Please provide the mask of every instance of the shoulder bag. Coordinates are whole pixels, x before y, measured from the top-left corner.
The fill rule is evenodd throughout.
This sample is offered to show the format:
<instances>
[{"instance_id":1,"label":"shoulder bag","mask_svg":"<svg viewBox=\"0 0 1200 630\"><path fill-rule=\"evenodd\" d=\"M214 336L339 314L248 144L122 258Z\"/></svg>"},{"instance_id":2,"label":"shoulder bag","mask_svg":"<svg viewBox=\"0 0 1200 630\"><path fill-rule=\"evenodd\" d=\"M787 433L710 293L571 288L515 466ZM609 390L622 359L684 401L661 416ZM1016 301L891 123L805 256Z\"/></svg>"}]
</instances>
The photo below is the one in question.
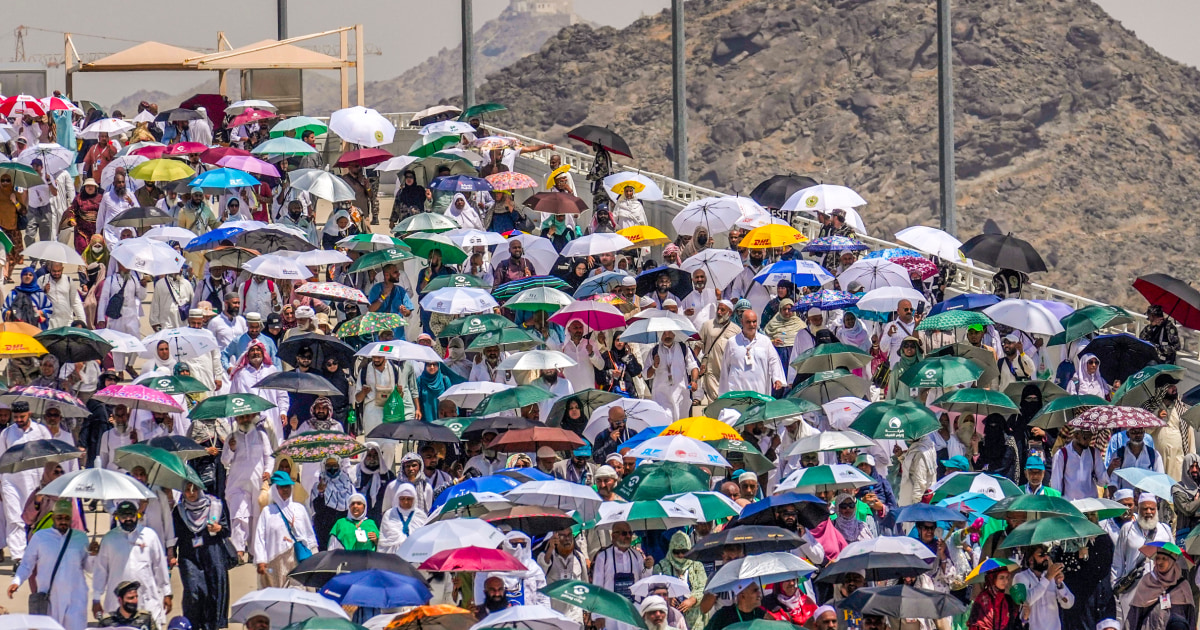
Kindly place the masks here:
<instances>
[{"instance_id":1,"label":"shoulder bag","mask_svg":"<svg viewBox=\"0 0 1200 630\"><path fill-rule=\"evenodd\" d=\"M59 553L48 583L44 592L35 592L30 594L28 598L28 610L30 615L50 615L50 595L54 581L56 575L70 540L73 529L68 531L64 537L64 541Z\"/></svg>"},{"instance_id":2,"label":"shoulder bag","mask_svg":"<svg viewBox=\"0 0 1200 630\"><path fill-rule=\"evenodd\" d=\"M293 552L297 563L304 561L313 555L313 552L309 549L305 543L296 536L289 520L288 520L282 507L275 504L280 511L281 518L284 522L289 534L293 540Z\"/></svg>"}]
</instances>

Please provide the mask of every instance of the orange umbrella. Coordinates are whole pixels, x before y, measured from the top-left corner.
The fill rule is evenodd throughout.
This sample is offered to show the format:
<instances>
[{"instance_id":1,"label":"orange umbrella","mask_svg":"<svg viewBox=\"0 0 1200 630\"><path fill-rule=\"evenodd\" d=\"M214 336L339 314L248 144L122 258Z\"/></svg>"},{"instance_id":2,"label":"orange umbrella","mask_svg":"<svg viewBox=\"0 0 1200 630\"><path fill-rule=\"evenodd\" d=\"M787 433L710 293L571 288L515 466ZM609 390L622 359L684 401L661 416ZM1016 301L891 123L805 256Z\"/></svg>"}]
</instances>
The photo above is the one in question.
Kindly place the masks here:
<instances>
[{"instance_id":1,"label":"orange umbrella","mask_svg":"<svg viewBox=\"0 0 1200 630\"><path fill-rule=\"evenodd\" d=\"M0 324L0 332L8 332L17 333L30 336L34 336L43 332L39 327L23 322L4 322Z\"/></svg>"},{"instance_id":2,"label":"orange umbrella","mask_svg":"<svg viewBox=\"0 0 1200 630\"><path fill-rule=\"evenodd\" d=\"M740 247L762 249L783 247L809 240L802 233L788 225L769 224L750 231L739 244Z\"/></svg>"},{"instance_id":3,"label":"orange umbrella","mask_svg":"<svg viewBox=\"0 0 1200 630\"><path fill-rule=\"evenodd\" d=\"M536 451L539 447L546 446L559 451L570 451L582 446L586 443L574 432L555 427L536 426L531 428L510 430L499 436L490 443L489 447L502 452L525 452Z\"/></svg>"},{"instance_id":4,"label":"orange umbrella","mask_svg":"<svg viewBox=\"0 0 1200 630\"><path fill-rule=\"evenodd\" d=\"M394 618L385 630L468 630L476 621L473 614L465 609L450 605L441 604L420 606Z\"/></svg>"}]
</instances>

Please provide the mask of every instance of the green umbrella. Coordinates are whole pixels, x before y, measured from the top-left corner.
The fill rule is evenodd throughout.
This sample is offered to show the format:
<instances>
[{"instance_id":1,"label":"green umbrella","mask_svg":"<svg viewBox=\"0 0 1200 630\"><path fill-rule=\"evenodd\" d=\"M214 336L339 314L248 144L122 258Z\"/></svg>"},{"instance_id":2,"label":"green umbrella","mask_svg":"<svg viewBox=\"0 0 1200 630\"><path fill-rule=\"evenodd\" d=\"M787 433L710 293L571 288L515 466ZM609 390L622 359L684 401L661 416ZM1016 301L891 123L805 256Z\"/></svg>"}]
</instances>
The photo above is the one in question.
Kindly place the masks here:
<instances>
[{"instance_id":1,"label":"green umbrella","mask_svg":"<svg viewBox=\"0 0 1200 630\"><path fill-rule=\"evenodd\" d=\"M469 417L450 417L446 418L441 418L433 421L434 424L445 426L451 429L461 439L464 432L468 429L472 422L481 418Z\"/></svg>"},{"instance_id":2,"label":"green umbrella","mask_svg":"<svg viewBox=\"0 0 1200 630\"><path fill-rule=\"evenodd\" d=\"M318 136L327 133L328 129L327 125L319 119L307 116L295 116L282 120L270 129L269 137L274 138L283 137L287 131L295 131L294 137L298 138L302 138L306 131L311 131Z\"/></svg>"},{"instance_id":3,"label":"green umbrella","mask_svg":"<svg viewBox=\"0 0 1200 630\"><path fill-rule=\"evenodd\" d=\"M384 249L394 249L409 250L410 248L399 238L382 234L368 233L351 235L337 242L337 248L353 251L375 252Z\"/></svg>"},{"instance_id":4,"label":"green umbrella","mask_svg":"<svg viewBox=\"0 0 1200 630\"><path fill-rule=\"evenodd\" d=\"M213 396L202 401L188 413L188 417L193 420L230 418L242 415L259 412L275 408L274 404L258 395L248 394L230 394Z\"/></svg>"},{"instance_id":5,"label":"green umbrella","mask_svg":"<svg viewBox=\"0 0 1200 630\"><path fill-rule=\"evenodd\" d=\"M387 265L401 262L414 258L413 254L409 249L393 248L376 251L360 256L348 269L350 273L372 270L381 268Z\"/></svg>"},{"instance_id":6,"label":"green umbrella","mask_svg":"<svg viewBox=\"0 0 1200 630\"><path fill-rule=\"evenodd\" d=\"M799 417L805 413L820 411L819 406L801 398L785 398L777 400L771 400L757 404L746 409L733 425L734 428L740 428L747 425L762 422L774 423Z\"/></svg>"},{"instance_id":7,"label":"green umbrella","mask_svg":"<svg viewBox=\"0 0 1200 630\"><path fill-rule=\"evenodd\" d=\"M408 155L418 157L427 158L444 149L458 143L461 139L460 134L430 134L421 137L411 145Z\"/></svg>"},{"instance_id":8,"label":"green umbrella","mask_svg":"<svg viewBox=\"0 0 1200 630\"><path fill-rule=\"evenodd\" d=\"M618 594L591 583L575 580L558 580L542 588L541 593L552 599L583 608L591 613L642 628L646 626L640 614L629 599Z\"/></svg>"},{"instance_id":9,"label":"green umbrella","mask_svg":"<svg viewBox=\"0 0 1200 630\"><path fill-rule=\"evenodd\" d=\"M160 376L148 378L139 382L147 387L170 395L208 392L209 388L199 380L190 376L175 375L171 376Z\"/></svg>"},{"instance_id":10,"label":"green umbrella","mask_svg":"<svg viewBox=\"0 0 1200 630\"><path fill-rule=\"evenodd\" d=\"M1069 501L1060 497L1055 497L1044 495L1025 495L1004 498L985 510L983 515L1000 519L1004 519L1012 513L1020 513L1027 514L1027 519L1034 519L1046 516L1068 516L1081 517L1085 515Z\"/></svg>"},{"instance_id":11,"label":"green umbrella","mask_svg":"<svg viewBox=\"0 0 1200 630\"><path fill-rule=\"evenodd\" d=\"M709 489L710 475L698 466L667 461L643 463L620 482L615 489L616 494L629 501L640 500L658 500L668 495L698 491L705 491Z\"/></svg>"},{"instance_id":12,"label":"green umbrella","mask_svg":"<svg viewBox=\"0 0 1200 630\"><path fill-rule=\"evenodd\" d=\"M977 380L983 373L983 369L971 360L960 357L935 357L925 359L912 366L902 373L899 378L900 382L910 387L919 388L937 387L947 388Z\"/></svg>"},{"instance_id":13,"label":"green umbrella","mask_svg":"<svg viewBox=\"0 0 1200 630\"><path fill-rule=\"evenodd\" d=\"M1138 407L1153 397L1156 391L1155 382L1159 375L1170 374L1178 380L1187 369L1171 364L1163 364L1146 367L1127 378L1118 390L1111 396L1112 404L1122 406Z\"/></svg>"},{"instance_id":14,"label":"green umbrella","mask_svg":"<svg viewBox=\"0 0 1200 630\"><path fill-rule=\"evenodd\" d=\"M953 310L940 313L923 319L920 324L916 327L915 331L946 331L973 326L987 326L994 323L989 317L980 312L964 310Z\"/></svg>"},{"instance_id":15,"label":"green umbrella","mask_svg":"<svg viewBox=\"0 0 1200 630\"><path fill-rule=\"evenodd\" d=\"M1102 528L1086 519L1078 516L1052 516L1029 521L1015 528L1006 537L999 549L1016 548L1076 539L1090 538L1108 534Z\"/></svg>"},{"instance_id":16,"label":"green umbrella","mask_svg":"<svg viewBox=\"0 0 1200 630\"><path fill-rule=\"evenodd\" d=\"M1065 427L1067 421L1086 410L1098 406L1103 406L1111 404L1103 398L1093 395L1068 395L1054 399L1044 405L1030 423L1030 426L1046 429L1060 428Z\"/></svg>"},{"instance_id":17,"label":"green umbrella","mask_svg":"<svg viewBox=\"0 0 1200 630\"><path fill-rule=\"evenodd\" d=\"M447 237L441 234L425 233L418 233L405 236L403 240L410 246L414 255L428 259L434 251L441 253L443 264L460 264L466 261L468 257L465 251L456 245Z\"/></svg>"},{"instance_id":18,"label":"green umbrella","mask_svg":"<svg viewBox=\"0 0 1200 630\"><path fill-rule=\"evenodd\" d=\"M568 395L557 398L548 413L544 421L547 426L562 427L568 404L573 401L580 403L581 418L577 423L582 424L577 431L582 433L583 427L587 424L592 413L599 407L624 397L619 394L594 388L588 388ZM564 428L575 429L569 426Z\"/></svg>"},{"instance_id":19,"label":"green umbrella","mask_svg":"<svg viewBox=\"0 0 1200 630\"><path fill-rule=\"evenodd\" d=\"M475 314L452 320L442 331L438 336L444 338L479 334L501 330L507 328L516 328L516 323L498 314Z\"/></svg>"},{"instance_id":20,"label":"green umbrella","mask_svg":"<svg viewBox=\"0 0 1200 630\"><path fill-rule=\"evenodd\" d=\"M424 292L427 293L440 289L450 287L489 288L492 286L476 276L468 274L453 274L436 277L424 286Z\"/></svg>"},{"instance_id":21,"label":"green umbrella","mask_svg":"<svg viewBox=\"0 0 1200 630\"><path fill-rule=\"evenodd\" d=\"M986 347L977 347L965 342L957 342L935 349L927 354L926 358L942 356L956 356L965 358L974 362L983 369L983 374L976 381L976 386L983 388L995 388L999 378L999 371L993 351Z\"/></svg>"},{"instance_id":22,"label":"green umbrella","mask_svg":"<svg viewBox=\"0 0 1200 630\"><path fill-rule=\"evenodd\" d=\"M484 398L475 408L473 414L479 417L492 415L508 410L521 408L547 400L555 398L549 391L535 385L522 385L510 389L499 391Z\"/></svg>"},{"instance_id":23,"label":"green umbrella","mask_svg":"<svg viewBox=\"0 0 1200 630\"><path fill-rule=\"evenodd\" d=\"M464 110L460 115L458 121L467 121L471 118L485 114L500 111L506 111L507 109L504 105L497 103L489 102L471 106Z\"/></svg>"},{"instance_id":24,"label":"green umbrella","mask_svg":"<svg viewBox=\"0 0 1200 630\"><path fill-rule=\"evenodd\" d=\"M856 468L845 464L836 464L832 465L821 465L798 469L781 481L776 490L777 494L784 491L802 489L806 492L827 492L848 489L853 489L875 484L875 480Z\"/></svg>"},{"instance_id":25,"label":"green umbrella","mask_svg":"<svg viewBox=\"0 0 1200 630\"><path fill-rule=\"evenodd\" d=\"M708 522L715 521L740 515L741 508L725 495L718 492L707 491L709 492L694 492L671 495L664 498L695 512L699 519Z\"/></svg>"},{"instance_id":26,"label":"green umbrella","mask_svg":"<svg viewBox=\"0 0 1200 630\"><path fill-rule=\"evenodd\" d=\"M1005 497L1013 497L1023 495L1023 491L1007 478L980 472L955 472L936 482L931 488L934 492L930 502L935 503L947 498L969 492L976 492L984 494L994 500L999 500Z\"/></svg>"},{"instance_id":27,"label":"green umbrella","mask_svg":"<svg viewBox=\"0 0 1200 630\"><path fill-rule=\"evenodd\" d=\"M1086 497L1084 498L1071 501L1072 505L1084 515L1095 513L1098 520L1103 520L1116 517L1121 516L1127 513L1129 509L1119 502L1109 499L1104 499L1093 497Z\"/></svg>"},{"instance_id":28,"label":"green umbrella","mask_svg":"<svg viewBox=\"0 0 1200 630\"><path fill-rule=\"evenodd\" d=\"M737 390L722 394L705 408L705 415L711 418L717 418L721 411L727 408L731 408L740 412L759 404L774 401L774 397L757 392Z\"/></svg>"},{"instance_id":29,"label":"green umbrella","mask_svg":"<svg viewBox=\"0 0 1200 630\"><path fill-rule=\"evenodd\" d=\"M867 398L870 386L865 379L854 375L844 368L837 368L833 370L816 373L798 385L788 394L789 398L800 398L819 405L840 397L847 396L859 398Z\"/></svg>"},{"instance_id":30,"label":"green umbrella","mask_svg":"<svg viewBox=\"0 0 1200 630\"><path fill-rule=\"evenodd\" d=\"M505 308L517 311L543 311L551 314L571 304L574 300L571 296L557 289L542 286L526 289L515 295L504 304Z\"/></svg>"},{"instance_id":31,"label":"green umbrella","mask_svg":"<svg viewBox=\"0 0 1200 630\"><path fill-rule=\"evenodd\" d=\"M548 287L571 293L571 286L562 279L552 276L535 276L504 283L495 289L492 294L497 301L507 300L525 290L537 287Z\"/></svg>"},{"instance_id":32,"label":"green umbrella","mask_svg":"<svg viewBox=\"0 0 1200 630\"><path fill-rule=\"evenodd\" d=\"M936 415L924 405L910 401L889 400L872 403L863 409L852 423L849 428L875 439L915 440L940 429L940 424Z\"/></svg>"},{"instance_id":33,"label":"green umbrella","mask_svg":"<svg viewBox=\"0 0 1200 630\"><path fill-rule=\"evenodd\" d=\"M762 473L772 470L775 466L771 460L765 457L757 447L743 440L731 439L705 441L724 456L733 465L757 473Z\"/></svg>"},{"instance_id":34,"label":"green umbrella","mask_svg":"<svg viewBox=\"0 0 1200 630\"><path fill-rule=\"evenodd\" d=\"M44 184L42 177L33 168L17 162L4 162L0 164L0 176L7 174L11 176L13 180L14 187L25 188Z\"/></svg>"},{"instance_id":35,"label":"green umbrella","mask_svg":"<svg viewBox=\"0 0 1200 630\"><path fill-rule=\"evenodd\" d=\"M1011 383L1004 388L1003 393L1011 399L1015 403L1019 405L1024 388L1031 385L1035 387L1041 392L1043 404L1047 403L1061 397L1068 395L1067 391L1052 381L1044 380L1032 380L1030 381L1018 381Z\"/></svg>"},{"instance_id":36,"label":"green umbrella","mask_svg":"<svg viewBox=\"0 0 1200 630\"><path fill-rule=\"evenodd\" d=\"M137 443L116 449L116 464L123 469L131 471L135 466L140 466L147 471L147 485L156 485L182 491L188 482L203 489L204 483L195 471L182 459L172 452L145 444Z\"/></svg>"},{"instance_id":37,"label":"green umbrella","mask_svg":"<svg viewBox=\"0 0 1200 630\"><path fill-rule=\"evenodd\" d=\"M872 359L870 354L854 346L842 343L828 343L814 347L792 359L791 364L798 373L812 373L831 370L839 367L851 369L856 369L869 365Z\"/></svg>"},{"instance_id":38,"label":"green umbrella","mask_svg":"<svg viewBox=\"0 0 1200 630\"><path fill-rule=\"evenodd\" d=\"M371 334L387 330L392 330L406 325L407 321L403 316L395 313L369 312L346 321L338 329L336 335L341 338L347 338Z\"/></svg>"},{"instance_id":39,"label":"green umbrella","mask_svg":"<svg viewBox=\"0 0 1200 630\"><path fill-rule=\"evenodd\" d=\"M465 349L469 351L481 351L486 348L496 346L505 351L521 351L533 349L543 345L544 341L524 328L504 328L495 331L479 334Z\"/></svg>"},{"instance_id":40,"label":"green umbrella","mask_svg":"<svg viewBox=\"0 0 1200 630\"><path fill-rule=\"evenodd\" d=\"M393 233L408 233L417 232L438 233L460 228L454 220L440 213L423 212L414 215L398 223L393 229Z\"/></svg>"},{"instance_id":41,"label":"green umbrella","mask_svg":"<svg viewBox=\"0 0 1200 630\"><path fill-rule=\"evenodd\" d=\"M753 620L736 623L726 626L725 630L796 630L797 626L789 622L768 620L766 619L757 619Z\"/></svg>"},{"instance_id":42,"label":"green umbrella","mask_svg":"<svg viewBox=\"0 0 1200 630\"><path fill-rule=\"evenodd\" d=\"M84 328L66 327L60 327L42 332L33 336L46 348L47 352L54 356L62 362L81 362L104 359L111 352L113 345L109 341L90 330Z\"/></svg>"},{"instance_id":43,"label":"green umbrella","mask_svg":"<svg viewBox=\"0 0 1200 630\"><path fill-rule=\"evenodd\" d=\"M974 388L965 388L947 392L934 401L932 405L948 411L963 413L971 413L984 416L994 413L999 413L1005 416L1018 413L1020 409L1008 397L998 391Z\"/></svg>"},{"instance_id":44,"label":"green umbrella","mask_svg":"<svg viewBox=\"0 0 1200 630\"><path fill-rule=\"evenodd\" d=\"M1051 337L1047 345L1064 345L1108 327L1134 323L1135 317L1124 309L1116 306L1104 305L1090 305L1079 309L1060 319L1064 331L1056 334Z\"/></svg>"}]
</instances>

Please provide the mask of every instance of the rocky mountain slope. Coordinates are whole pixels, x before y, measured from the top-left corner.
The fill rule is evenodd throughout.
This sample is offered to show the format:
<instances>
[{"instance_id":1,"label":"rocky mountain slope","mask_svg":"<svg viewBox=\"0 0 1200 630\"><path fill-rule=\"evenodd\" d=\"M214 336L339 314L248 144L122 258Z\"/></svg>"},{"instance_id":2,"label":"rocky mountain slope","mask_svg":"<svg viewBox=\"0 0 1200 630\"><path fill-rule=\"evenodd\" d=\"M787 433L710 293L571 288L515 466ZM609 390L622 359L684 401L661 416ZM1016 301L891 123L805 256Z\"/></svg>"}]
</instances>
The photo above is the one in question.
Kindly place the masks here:
<instances>
[{"instance_id":1,"label":"rocky mountain slope","mask_svg":"<svg viewBox=\"0 0 1200 630\"><path fill-rule=\"evenodd\" d=\"M988 217L1039 246L1052 270L1034 279L1087 295L1139 307L1144 304L1129 285L1135 276L1156 270L1194 279L1200 264L1188 245L1200 235L1196 220L1200 175L1200 72L1159 55L1088 0L962 0L954 4L957 174L961 237L966 241ZM792 172L856 188L870 203L861 212L873 234L885 237L910 224L937 224L936 20L934 3L923 0L693 0L687 3L689 137L691 180L723 190L744 193L771 174ZM578 25L563 30L538 52L489 77L478 98L506 103L510 110L499 125L565 143L565 131L582 122L612 126L630 142L640 167L669 174L671 138L669 15L641 19L623 30Z\"/></svg>"}]
</instances>

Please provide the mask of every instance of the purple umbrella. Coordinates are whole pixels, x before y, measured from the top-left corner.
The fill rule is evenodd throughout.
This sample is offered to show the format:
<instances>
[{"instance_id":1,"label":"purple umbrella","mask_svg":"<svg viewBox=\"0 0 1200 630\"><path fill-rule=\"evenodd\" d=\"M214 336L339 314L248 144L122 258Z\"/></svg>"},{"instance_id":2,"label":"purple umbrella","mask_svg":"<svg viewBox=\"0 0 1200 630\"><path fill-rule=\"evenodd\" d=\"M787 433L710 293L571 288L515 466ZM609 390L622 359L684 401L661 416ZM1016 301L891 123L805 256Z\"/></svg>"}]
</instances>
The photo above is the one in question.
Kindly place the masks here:
<instances>
[{"instance_id":1,"label":"purple umbrella","mask_svg":"<svg viewBox=\"0 0 1200 630\"><path fill-rule=\"evenodd\" d=\"M228 155L216 161L218 166L236 169L246 172L271 177L280 177L280 173L275 166L254 157L237 155Z\"/></svg>"}]
</instances>

